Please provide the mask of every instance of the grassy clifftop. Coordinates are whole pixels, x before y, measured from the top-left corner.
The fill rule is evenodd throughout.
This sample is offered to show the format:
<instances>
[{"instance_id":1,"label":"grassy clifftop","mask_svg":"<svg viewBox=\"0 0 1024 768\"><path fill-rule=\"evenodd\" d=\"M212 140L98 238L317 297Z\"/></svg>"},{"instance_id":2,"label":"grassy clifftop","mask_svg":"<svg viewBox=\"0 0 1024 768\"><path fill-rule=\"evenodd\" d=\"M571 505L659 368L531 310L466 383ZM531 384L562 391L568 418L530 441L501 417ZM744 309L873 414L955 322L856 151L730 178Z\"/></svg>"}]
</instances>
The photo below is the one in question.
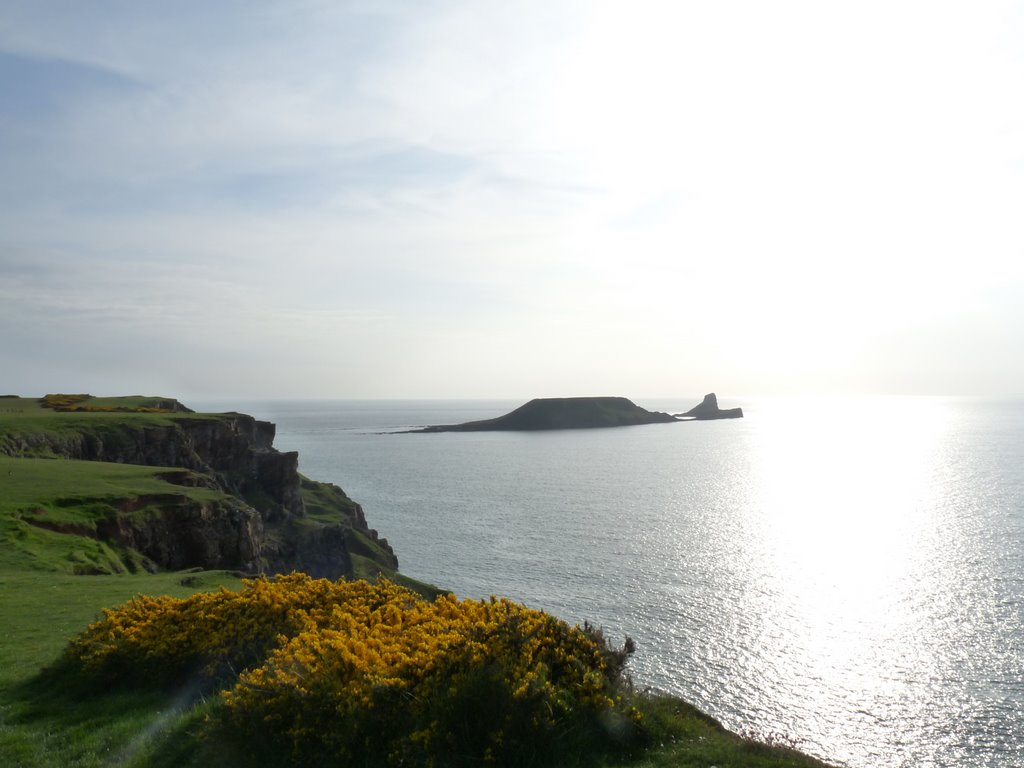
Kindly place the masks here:
<instances>
[{"instance_id":1,"label":"grassy clifftop","mask_svg":"<svg viewBox=\"0 0 1024 768\"><path fill-rule=\"evenodd\" d=\"M296 569L327 577L396 575L398 561L387 542L368 526L361 508L338 488L300 476L297 453L282 453L273 448L274 426L242 414L195 414L171 397L96 398L86 395L49 395L39 399L0 397L0 538L5 544L0 565L87 574L171 570L190 567L234 569L254 573L285 572Z\"/></svg>"}]
</instances>

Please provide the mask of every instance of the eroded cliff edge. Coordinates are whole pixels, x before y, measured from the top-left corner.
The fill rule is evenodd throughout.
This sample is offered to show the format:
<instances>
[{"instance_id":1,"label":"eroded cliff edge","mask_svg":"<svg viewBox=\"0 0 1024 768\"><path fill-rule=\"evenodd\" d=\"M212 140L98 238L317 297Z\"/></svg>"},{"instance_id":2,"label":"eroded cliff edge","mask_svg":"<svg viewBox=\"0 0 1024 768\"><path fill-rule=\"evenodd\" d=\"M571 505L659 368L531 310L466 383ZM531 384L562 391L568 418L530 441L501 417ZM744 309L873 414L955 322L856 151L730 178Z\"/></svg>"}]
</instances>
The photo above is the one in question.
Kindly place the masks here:
<instances>
[{"instance_id":1,"label":"eroded cliff edge","mask_svg":"<svg viewBox=\"0 0 1024 768\"><path fill-rule=\"evenodd\" d=\"M152 476L162 481L159 492L105 492L85 481L82 493L49 496L41 488L14 512L12 541L17 545L17 525L28 526L53 536L82 536L111 551L108 562L86 562L78 571L134 570L231 569L254 573L273 573L300 570L322 578L389 575L397 571L398 561L388 542L367 525L362 508L336 486L311 480L298 473L298 454L274 449L275 425L241 413L197 414L178 408L77 409L58 413L29 398L5 398L0 421L0 454L26 460L7 470L11 488L27 494L13 473L35 473L42 478L61 469L60 460L96 462L97 472L104 463L162 468Z\"/></svg>"}]
</instances>

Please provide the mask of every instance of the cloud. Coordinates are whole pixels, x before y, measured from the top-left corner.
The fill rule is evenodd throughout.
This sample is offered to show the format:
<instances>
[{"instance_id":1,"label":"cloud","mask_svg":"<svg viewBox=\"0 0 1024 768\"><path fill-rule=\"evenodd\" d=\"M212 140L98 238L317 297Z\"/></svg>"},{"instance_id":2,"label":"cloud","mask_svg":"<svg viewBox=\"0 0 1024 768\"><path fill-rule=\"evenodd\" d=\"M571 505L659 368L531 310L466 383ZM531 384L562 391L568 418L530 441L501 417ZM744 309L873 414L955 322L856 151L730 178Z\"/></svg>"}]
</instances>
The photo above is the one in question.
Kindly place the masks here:
<instances>
[{"instance_id":1,"label":"cloud","mask_svg":"<svg viewBox=\"0 0 1024 768\"><path fill-rule=\"evenodd\" d=\"M468 3L188 2L166 7L113 2L9 3L0 26L0 83L21 84L0 111L0 270L9 360L66 359L69 372L104 345L168 374L199 358L210 368L189 378L198 394L231 395L240 383L222 370L246 368L250 394L516 395L603 376L645 393L670 391L695 374L751 390L791 387L801 379L832 387L849 380L882 389L928 378L965 390L936 339L955 328L959 351L1012 349L1020 332L996 328L1016 320L1023 279L1018 213L1022 206L1019 22L1002 2L960 7L904 1L837 8L815 3ZM1015 368L1003 382L987 362L986 379L971 388L1024 388ZM289 362L280 372L258 371L261 357ZM918 373L910 377L896 361L909 349Z\"/></svg>"}]
</instances>

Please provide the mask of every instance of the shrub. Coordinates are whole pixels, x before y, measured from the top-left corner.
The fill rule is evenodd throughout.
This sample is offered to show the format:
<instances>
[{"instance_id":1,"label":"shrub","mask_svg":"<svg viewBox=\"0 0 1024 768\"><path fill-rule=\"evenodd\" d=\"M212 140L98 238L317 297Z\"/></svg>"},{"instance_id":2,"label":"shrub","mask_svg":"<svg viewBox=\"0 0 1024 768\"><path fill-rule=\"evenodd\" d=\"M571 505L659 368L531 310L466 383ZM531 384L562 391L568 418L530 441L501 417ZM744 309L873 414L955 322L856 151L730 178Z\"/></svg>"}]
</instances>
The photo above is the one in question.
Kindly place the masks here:
<instances>
[{"instance_id":1,"label":"shrub","mask_svg":"<svg viewBox=\"0 0 1024 768\"><path fill-rule=\"evenodd\" d=\"M88 394L48 394L39 400L42 407L52 409L59 412L111 413L115 412L132 413L165 413L175 409L153 405L100 405L88 403L93 397Z\"/></svg>"},{"instance_id":2,"label":"shrub","mask_svg":"<svg viewBox=\"0 0 1024 768\"><path fill-rule=\"evenodd\" d=\"M42 407L58 410L71 408L78 405L91 398L92 396L88 394L47 394L40 400Z\"/></svg>"},{"instance_id":3,"label":"shrub","mask_svg":"<svg viewBox=\"0 0 1024 768\"><path fill-rule=\"evenodd\" d=\"M115 610L105 610L103 619L89 626L84 633L70 643L67 655L86 673L97 673L115 681L136 685L177 685L185 676L196 675L207 681L230 679L245 668L262 663L273 648L305 628L325 623L332 615L332 608L363 603L373 587L365 582L335 582L296 574L269 579L244 580L242 590L200 593L184 598L138 596Z\"/></svg>"},{"instance_id":4,"label":"shrub","mask_svg":"<svg viewBox=\"0 0 1024 768\"><path fill-rule=\"evenodd\" d=\"M208 681L228 681L235 670L242 673L224 693L213 728L217 734L303 764L336 763L355 765L474 765L485 762L505 765L563 763L635 733L639 714L621 702L619 686L631 642L621 652L610 649L597 629L573 627L549 615L503 599L459 600L447 594L432 602L390 582L332 582L295 575L246 582L239 592L222 591L188 598L137 598L106 615L72 643L68 656L83 669L128 682L178 684L189 674Z\"/></svg>"},{"instance_id":5,"label":"shrub","mask_svg":"<svg viewBox=\"0 0 1024 768\"><path fill-rule=\"evenodd\" d=\"M347 762L374 764L383 761L427 766L440 759L444 765L512 762L595 746L595 736L603 736L602 717L616 708L614 681L608 675L601 648L584 632L546 614L505 600L475 601L443 596L430 604L410 594L392 593L376 606L360 605L354 610L335 609L330 627L302 632L270 655L267 663L243 675L236 686L224 695L230 720L237 732L249 738L262 733L277 747L287 746L311 762L329 756Z\"/></svg>"}]
</instances>

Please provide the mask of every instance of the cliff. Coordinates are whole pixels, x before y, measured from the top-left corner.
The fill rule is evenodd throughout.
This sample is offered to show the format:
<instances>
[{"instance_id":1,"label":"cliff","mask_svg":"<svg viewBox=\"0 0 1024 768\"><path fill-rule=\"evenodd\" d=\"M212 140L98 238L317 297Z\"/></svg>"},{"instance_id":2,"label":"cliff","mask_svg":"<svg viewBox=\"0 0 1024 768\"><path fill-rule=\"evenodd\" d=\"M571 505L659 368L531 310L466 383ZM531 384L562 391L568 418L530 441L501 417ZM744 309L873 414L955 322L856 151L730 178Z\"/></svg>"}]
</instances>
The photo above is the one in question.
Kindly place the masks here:
<instances>
[{"instance_id":1,"label":"cliff","mask_svg":"<svg viewBox=\"0 0 1024 768\"><path fill-rule=\"evenodd\" d=\"M710 420L719 419L742 418L743 413L741 408L724 409L719 408L716 393L710 393L705 395L701 403L683 414L677 414L677 417L684 420Z\"/></svg>"},{"instance_id":2,"label":"cliff","mask_svg":"<svg viewBox=\"0 0 1024 768\"><path fill-rule=\"evenodd\" d=\"M87 552L74 567L75 572L201 568L266 573L302 570L319 577L365 576L397 571L397 559L387 542L367 526L362 509L338 488L301 477L296 452L278 452L273 446L276 426L243 414L194 414L170 398L153 399L165 408L106 400L83 397L67 408L23 398L5 398L0 416L0 455L19 459L7 469L8 489L0 476L0 484L15 531L24 526L51 534L46 546L57 547L52 535L91 539L92 543L64 541L71 551ZM162 468L110 489L113 465ZM82 474L72 493L56 492L69 472Z\"/></svg>"},{"instance_id":3,"label":"cliff","mask_svg":"<svg viewBox=\"0 0 1024 768\"><path fill-rule=\"evenodd\" d=\"M571 398L544 398L534 399L507 414L496 418L453 425L440 425L427 427L416 432L547 430L617 427L677 421L674 417L666 413L647 411L624 397L575 397Z\"/></svg>"}]
</instances>

